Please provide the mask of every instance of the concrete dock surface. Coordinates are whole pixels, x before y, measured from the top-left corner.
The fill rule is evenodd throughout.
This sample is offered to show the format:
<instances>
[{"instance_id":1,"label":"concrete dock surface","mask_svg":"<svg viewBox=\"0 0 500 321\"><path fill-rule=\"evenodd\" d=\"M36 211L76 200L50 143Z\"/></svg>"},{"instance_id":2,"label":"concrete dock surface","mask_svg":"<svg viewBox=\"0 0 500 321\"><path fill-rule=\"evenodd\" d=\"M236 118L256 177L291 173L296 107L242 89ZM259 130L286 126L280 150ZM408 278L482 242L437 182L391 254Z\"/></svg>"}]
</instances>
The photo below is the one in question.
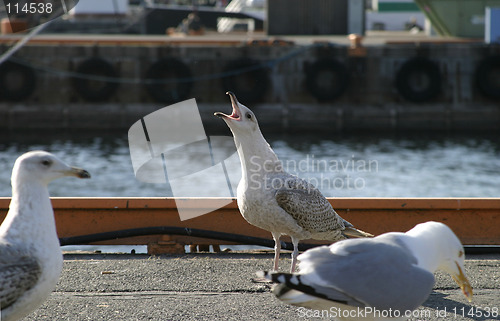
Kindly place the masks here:
<instances>
[{"instance_id":1,"label":"concrete dock surface","mask_svg":"<svg viewBox=\"0 0 500 321\"><path fill-rule=\"evenodd\" d=\"M341 311L315 311L286 305L275 298L267 284L252 282L256 270L270 270L272 265L273 251L205 253L154 256L123 254L65 254L63 271L56 289L42 306L23 320L223 320L331 320ZM437 272L434 290L422 307L414 312L408 320L432 321L437 320L500 320L500 254L467 255L466 273L474 289L473 303L468 302L450 276L441 272ZM282 253L279 270L289 271L290 253Z\"/></svg>"}]
</instances>

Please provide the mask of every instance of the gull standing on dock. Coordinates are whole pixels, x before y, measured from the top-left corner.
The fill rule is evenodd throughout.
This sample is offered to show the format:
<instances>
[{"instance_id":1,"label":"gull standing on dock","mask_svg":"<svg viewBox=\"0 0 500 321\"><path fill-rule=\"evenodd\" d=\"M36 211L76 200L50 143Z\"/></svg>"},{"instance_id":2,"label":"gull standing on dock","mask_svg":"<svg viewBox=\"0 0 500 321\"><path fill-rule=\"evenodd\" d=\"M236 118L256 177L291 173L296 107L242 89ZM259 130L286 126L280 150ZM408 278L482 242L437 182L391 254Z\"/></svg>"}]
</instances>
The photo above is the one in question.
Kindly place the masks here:
<instances>
[{"instance_id":1,"label":"gull standing on dock","mask_svg":"<svg viewBox=\"0 0 500 321\"><path fill-rule=\"evenodd\" d=\"M85 170L69 166L50 153L43 151L33 151L21 155L14 164L11 181L12 187L12 196L8 213L0 228L0 293L1 321L17 320L25 316L34 310L45 301L57 284L62 268L63 260L56 229L54 214L47 186L52 180L65 176L75 176L79 178L90 178L90 174Z\"/></svg>"},{"instance_id":2,"label":"gull standing on dock","mask_svg":"<svg viewBox=\"0 0 500 321\"><path fill-rule=\"evenodd\" d=\"M300 273L294 274L270 272L258 272L257 274L279 284L274 286L272 292L282 301L289 304L317 310L327 310L338 320L407 320L412 317L411 312L425 302L432 290L435 282L434 271L441 270L449 273L458 284L470 302L474 291L464 273L464 264L465 258L463 246L449 227L442 223L434 222L427 222L417 225L406 233L391 232L369 239L344 240L331 245L310 249L299 256Z\"/></svg>"},{"instance_id":3,"label":"gull standing on dock","mask_svg":"<svg viewBox=\"0 0 500 321\"><path fill-rule=\"evenodd\" d=\"M282 164L261 133L254 113L248 108L240 103L232 92L228 92L232 105L232 115L227 115L218 111L214 114L223 119L232 131L242 167L242 177L237 188L237 203L242 216L251 224L271 232L275 242L274 271L278 270L279 255L281 249L280 236L284 234L290 236L294 247L292 254L291 273L295 271L299 241L310 238L330 241L334 242L349 237L372 237L372 235L356 229L351 224L340 217L333 209L331 205L318 189L308 182L284 171Z\"/></svg>"}]
</instances>

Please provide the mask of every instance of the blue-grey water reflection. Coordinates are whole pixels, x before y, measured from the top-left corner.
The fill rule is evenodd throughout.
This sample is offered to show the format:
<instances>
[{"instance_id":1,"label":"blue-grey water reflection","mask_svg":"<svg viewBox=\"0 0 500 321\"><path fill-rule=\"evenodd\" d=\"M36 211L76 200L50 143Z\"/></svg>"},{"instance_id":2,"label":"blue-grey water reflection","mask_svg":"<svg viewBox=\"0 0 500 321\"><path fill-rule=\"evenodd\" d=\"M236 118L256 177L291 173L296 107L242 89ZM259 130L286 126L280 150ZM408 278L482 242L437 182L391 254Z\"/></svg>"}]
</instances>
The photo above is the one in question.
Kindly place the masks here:
<instances>
[{"instance_id":1,"label":"blue-grey water reflection","mask_svg":"<svg viewBox=\"0 0 500 321\"><path fill-rule=\"evenodd\" d=\"M450 135L442 134L422 135L418 134L408 135L382 134L364 135L343 134L326 137L321 135L266 135L269 142L288 170L314 183L326 196L337 197L498 197L500 193L500 143L496 135ZM171 190L164 184L141 183L135 178L130 158L126 133L104 135L100 133L77 134L15 134L5 134L0 141L0 196L10 196L10 176L13 163L19 155L29 150L40 149L51 151L70 164L87 169L92 175L92 180L81 180L70 178L62 179L52 183L50 189L52 196L86 197L153 197L172 196ZM204 195L213 190L215 196L222 187L206 179L188 182L191 195L197 191ZM239 165L235 168L228 168L229 171L239 171ZM188 158L186 164L197 160Z\"/></svg>"}]
</instances>

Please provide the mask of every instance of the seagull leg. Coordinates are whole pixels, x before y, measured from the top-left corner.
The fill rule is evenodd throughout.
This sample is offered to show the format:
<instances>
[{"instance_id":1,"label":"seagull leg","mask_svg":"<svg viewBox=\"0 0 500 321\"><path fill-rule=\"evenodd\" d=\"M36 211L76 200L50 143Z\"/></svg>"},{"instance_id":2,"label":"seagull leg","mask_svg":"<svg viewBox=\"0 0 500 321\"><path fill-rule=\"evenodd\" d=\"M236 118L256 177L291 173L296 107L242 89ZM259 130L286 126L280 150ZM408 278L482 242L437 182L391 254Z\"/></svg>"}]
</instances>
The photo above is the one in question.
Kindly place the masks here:
<instances>
[{"instance_id":1,"label":"seagull leg","mask_svg":"<svg viewBox=\"0 0 500 321\"><path fill-rule=\"evenodd\" d=\"M275 248L274 264L273 271L278 271L279 263L280 252L281 248L280 237L280 233L278 233L272 232L273 238L275 242Z\"/></svg>"},{"instance_id":2,"label":"seagull leg","mask_svg":"<svg viewBox=\"0 0 500 321\"><path fill-rule=\"evenodd\" d=\"M280 237L280 233L271 232L273 236L273 238L275 242L275 251L274 264L273 271L276 272L278 271L279 261L280 252L281 248ZM261 277L257 278L252 278L253 283L266 283L268 284L273 282L269 280L264 277Z\"/></svg>"},{"instance_id":3,"label":"seagull leg","mask_svg":"<svg viewBox=\"0 0 500 321\"><path fill-rule=\"evenodd\" d=\"M299 239L294 238L296 237L291 237L294 249L292 253L292 260L290 273L294 273L296 268L297 259L298 253L298 247Z\"/></svg>"}]
</instances>

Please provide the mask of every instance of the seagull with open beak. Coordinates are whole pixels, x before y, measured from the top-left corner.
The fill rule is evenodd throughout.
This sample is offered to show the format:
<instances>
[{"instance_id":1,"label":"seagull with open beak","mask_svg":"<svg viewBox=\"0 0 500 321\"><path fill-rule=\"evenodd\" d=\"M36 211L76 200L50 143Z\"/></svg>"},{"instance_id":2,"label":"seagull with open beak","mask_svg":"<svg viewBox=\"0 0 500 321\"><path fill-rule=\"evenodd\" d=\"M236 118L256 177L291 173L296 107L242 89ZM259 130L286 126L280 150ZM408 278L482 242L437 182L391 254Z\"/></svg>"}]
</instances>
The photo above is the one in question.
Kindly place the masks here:
<instances>
[{"instance_id":1,"label":"seagull with open beak","mask_svg":"<svg viewBox=\"0 0 500 321\"><path fill-rule=\"evenodd\" d=\"M299 241L305 239L319 239L334 242L347 238L372 237L373 235L354 228L352 224L345 220L336 213L329 202L316 187L307 181L285 171L277 156L265 139L261 132L255 115L250 109L239 102L234 93L228 92L232 106L232 113L228 115L217 111L215 115L223 119L233 134L242 167L242 176L237 189L237 202L239 210L246 221L255 226L271 232L275 242L274 270L278 270L279 255L281 247L280 235L290 235L294 248L292 255L291 272L295 271L297 259Z\"/></svg>"}]
</instances>

